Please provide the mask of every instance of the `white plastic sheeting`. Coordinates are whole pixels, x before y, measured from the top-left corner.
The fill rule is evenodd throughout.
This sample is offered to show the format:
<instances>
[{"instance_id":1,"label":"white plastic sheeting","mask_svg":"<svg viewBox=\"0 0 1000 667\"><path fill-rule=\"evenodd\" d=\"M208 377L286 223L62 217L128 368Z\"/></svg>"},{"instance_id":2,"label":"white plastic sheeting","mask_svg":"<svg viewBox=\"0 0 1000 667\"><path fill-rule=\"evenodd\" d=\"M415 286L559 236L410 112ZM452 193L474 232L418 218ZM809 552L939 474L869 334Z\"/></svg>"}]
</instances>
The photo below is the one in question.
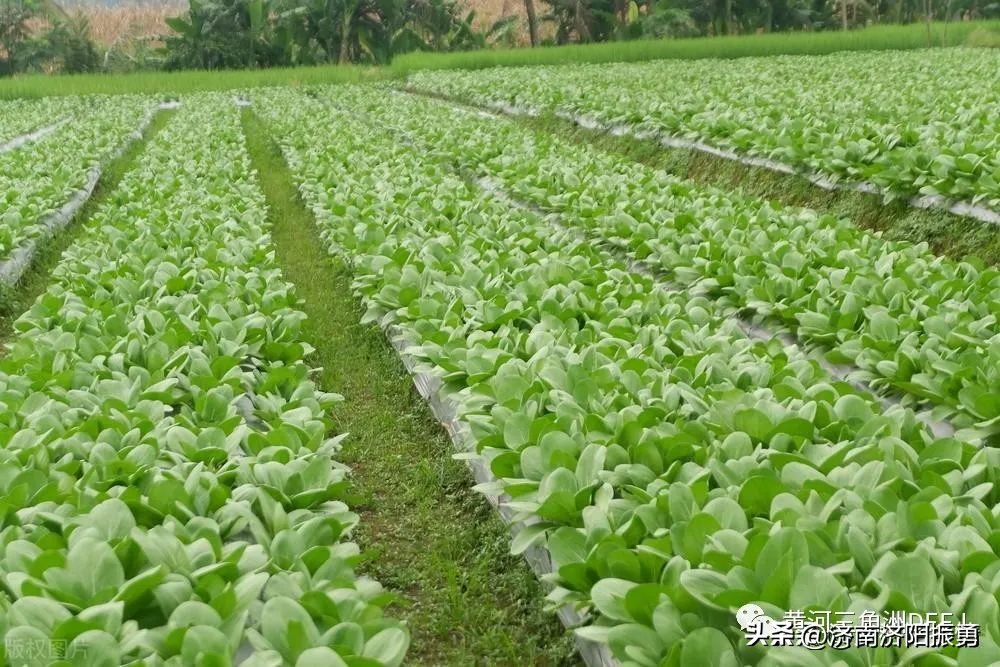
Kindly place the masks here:
<instances>
[{"instance_id":1,"label":"white plastic sheeting","mask_svg":"<svg viewBox=\"0 0 1000 667\"><path fill-rule=\"evenodd\" d=\"M878 393L866 382L855 378L864 372L856 366L845 364L834 364L828 361L822 353L809 350L793 335L785 331L776 331L756 323L753 319L735 314L729 317L743 332L748 338L765 341L777 338L787 347L794 347L819 364L831 377L849 384L858 391L872 393L885 408L900 404L900 399L895 396ZM494 179L477 177L476 181L479 186L512 205L530 212L564 229L574 229L563 222L560 215L549 213L515 198L503 189ZM614 254L627 265L629 270L652 278L660 289L671 292L683 292L686 288L663 279L661 272L642 262L632 261L619 249L607 244L600 244L604 249ZM950 437L958 431L952 423L932 417L929 411L915 411L916 417L938 437Z\"/></svg>"},{"instance_id":2,"label":"white plastic sheeting","mask_svg":"<svg viewBox=\"0 0 1000 667\"><path fill-rule=\"evenodd\" d=\"M625 124L608 124L588 116L558 110L555 115L587 129L598 130L617 136L626 136L642 140L654 140L669 148L697 151L750 166L766 169L788 175L797 175L805 178L818 187L828 191L851 191L882 196L891 195L890 191L870 182L855 182L836 180L817 172L804 171L788 164L766 158L746 155L698 141L672 135L640 130ZM1000 224L1000 213L988 207L970 202L956 202L938 194L908 198L907 203L912 207L924 209L940 209L958 216L967 217L991 224ZM542 114L539 110L525 107L517 107L498 102L493 102L486 105L488 109L510 116L538 117ZM407 92L424 95L422 90L406 88ZM458 100L449 100L456 103L466 104Z\"/></svg>"},{"instance_id":3,"label":"white plastic sheeting","mask_svg":"<svg viewBox=\"0 0 1000 667\"><path fill-rule=\"evenodd\" d=\"M12 150L31 142L36 141L50 134L70 120L70 118L66 117L50 124L39 128L29 133L18 136L0 144L0 152L4 152Z\"/></svg>"},{"instance_id":4,"label":"white plastic sheeting","mask_svg":"<svg viewBox=\"0 0 1000 667\"><path fill-rule=\"evenodd\" d=\"M75 192L63 206L40 221L41 229L40 233L13 250L8 257L0 262L0 282L11 286L17 284L31 265L41 245L57 234L67 225L90 198L101 176L103 167L94 167L88 171L87 180L84 186ZM106 161L110 162L122 155L133 143L141 138L159 110L179 107L177 102L161 103L153 108L127 140Z\"/></svg>"},{"instance_id":5,"label":"white plastic sheeting","mask_svg":"<svg viewBox=\"0 0 1000 667\"><path fill-rule=\"evenodd\" d=\"M415 359L407 353L408 345L401 330L392 320L391 315L382 324L382 328L410 375L417 390L427 403L435 417L444 427L458 453L468 455L463 457L471 470L477 484L493 484L498 481L481 457L475 455L475 447L468 425L458 419L455 405L441 392L442 386L439 378L421 370ZM578 651L588 667L614 667L619 664L611 654L607 646L578 637L574 637ZM523 553L523 557L537 576L541 578L554 572L549 552L544 547L532 546ZM504 495L486 495L487 499L515 535L524 527L523 523L514 521L515 512L507 506L511 497ZM588 619L567 605L557 611L560 620L567 629L582 626Z\"/></svg>"}]
</instances>

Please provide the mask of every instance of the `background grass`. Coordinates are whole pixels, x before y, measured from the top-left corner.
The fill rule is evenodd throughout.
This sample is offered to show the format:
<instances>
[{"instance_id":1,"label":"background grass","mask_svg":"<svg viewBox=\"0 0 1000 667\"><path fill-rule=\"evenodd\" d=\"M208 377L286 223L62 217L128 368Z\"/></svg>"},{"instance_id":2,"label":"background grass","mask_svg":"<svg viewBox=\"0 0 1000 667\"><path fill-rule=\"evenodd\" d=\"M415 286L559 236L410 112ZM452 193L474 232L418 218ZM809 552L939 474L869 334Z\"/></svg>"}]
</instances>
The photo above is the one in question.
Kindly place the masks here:
<instances>
[{"instance_id":1,"label":"background grass","mask_svg":"<svg viewBox=\"0 0 1000 667\"><path fill-rule=\"evenodd\" d=\"M527 49L499 49L451 53L414 53L395 58L393 69L406 72L428 69L474 69L496 66L556 65L572 63L631 62L661 59L731 58L788 54L818 55L841 51L907 50L938 46L957 46L976 41L969 38L973 35L985 45L991 42L990 35L1000 34L1000 21L932 23L929 38L926 24L876 26L852 31L803 32L679 39L641 40Z\"/></svg>"},{"instance_id":2,"label":"background grass","mask_svg":"<svg viewBox=\"0 0 1000 667\"><path fill-rule=\"evenodd\" d=\"M178 94L214 90L233 90L276 85L296 86L329 83L353 83L389 77L395 73L385 68L351 66L325 65L312 67L214 71L191 70L172 72L153 71L122 74L93 74L59 75L33 74L0 79L0 99L33 98L56 95L107 94L120 94L133 93L158 94L167 97Z\"/></svg>"},{"instance_id":3,"label":"background grass","mask_svg":"<svg viewBox=\"0 0 1000 667\"><path fill-rule=\"evenodd\" d=\"M331 65L261 70L154 72L125 74L27 75L0 80L0 99L29 98L53 95L142 93L166 96L208 90L233 90L263 86L350 83L382 79L401 78L412 72L425 69L475 69L494 66L547 65L574 63L629 62L664 59L731 58L788 54L824 54L839 51L904 50L936 46L1000 46L1000 21L932 23L929 39L926 24L879 26L850 31L780 33L706 38L643 40L539 48L495 49L450 53L413 53L398 57L391 66L381 68Z\"/></svg>"}]
</instances>

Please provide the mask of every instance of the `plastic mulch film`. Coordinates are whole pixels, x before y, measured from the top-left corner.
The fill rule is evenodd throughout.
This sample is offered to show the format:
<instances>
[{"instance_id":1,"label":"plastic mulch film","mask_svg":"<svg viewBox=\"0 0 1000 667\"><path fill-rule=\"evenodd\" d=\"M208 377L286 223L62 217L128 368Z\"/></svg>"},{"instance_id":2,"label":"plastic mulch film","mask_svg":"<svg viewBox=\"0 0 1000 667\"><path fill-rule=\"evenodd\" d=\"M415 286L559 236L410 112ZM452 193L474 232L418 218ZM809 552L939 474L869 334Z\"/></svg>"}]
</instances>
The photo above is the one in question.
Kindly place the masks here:
<instances>
[{"instance_id":1,"label":"plastic mulch film","mask_svg":"<svg viewBox=\"0 0 1000 667\"><path fill-rule=\"evenodd\" d=\"M435 417L445 428L457 452L462 453L474 452L474 446L468 425L458 419L455 405L441 392L441 383L438 378L419 369L416 360L406 352L408 346L400 328L391 321L383 322L383 330L410 375L417 390L427 403ZM619 664L610 653L608 647L579 637L574 637L578 651L588 667L614 667ZM544 547L532 546L522 554L538 578L554 572L549 552ZM506 505L510 498L504 494L498 497L487 495L487 499L515 535L523 527L523 523L513 521L515 512ZM492 483L498 480L480 458L467 458L466 461L472 472L477 484ZM566 628L571 629L583 625L588 619L567 606L558 610L558 617Z\"/></svg>"},{"instance_id":2,"label":"plastic mulch film","mask_svg":"<svg viewBox=\"0 0 1000 667\"><path fill-rule=\"evenodd\" d=\"M829 191L853 191L872 195L887 196L894 193L871 182L856 182L835 180L819 173L802 170L788 164L766 158L744 155L731 150L715 147L703 142L661 133L638 130L626 124L607 124L587 116L557 110L556 116L574 123L584 128L606 132L616 136L627 136L641 140L654 140L669 148L697 151L750 166L766 169L784 174L804 177L816 186ZM955 201L939 195L928 195L906 199L910 206L923 209L941 209L957 216L968 217L991 224L1000 224L1000 213L988 207L964 201ZM494 102L486 104L486 108L511 116L539 117L540 112L535 109L512 106L504 103ZM405 89L416 94L425 94L418 89Z\"/></svg>"},{"instance_id":3,"label":"plastic mulch film","mask_svg":"<svg viewBox=\"0 0 1000 667\"><path fill-rule=\"evenodd\" d=\"M848 383L858 391L871 393L886 409L901 402L898 396L879 394L866 381L855 379L862 369L852 364L834 364L827 360L823 354L811 353L796 336L784 331L775 331L754 321L749 317L734 314L729 317L743 332L748 338L765 341L777 338L787 347L797 347L807 356L818 363L831 377ZM516 199L495 180L486 176L473 179L480 187L511 205L531 213L563 229L582 234L579 230L563 223L561 214L548 213L537 207ZM661 272L643 262L634 261L617 248L608 244L598 244L605 250L626 264L629 271L652 278L659 288L669 292L683 292L686 288L665 280ZM936 437L951 437L959 430L949 421L932 417L930 412L915 412L916 417L930 429Z\"/></svg>"},{"instance_id":4,"label":"plastic mulch film","mask_svg":"<svg viewBox=\"0 0 1000 667\"><path fill-rule=\"evenodd\" d=\"M6 152L20 147L24 145L38 140L50 134L70 120L67 116L55 122L37 129L29 133L18 136L0 144L0 152Z\"/></svg>"},{"instance_id":5,"label":"plastic mulch film","mask_svg":"<svg viewBox=\"0 0 1000 667\"><path fill-rule=\"evenodd\" d=\"M84 186L75 192L63 206L40 221L41 230L39 234L29 239L13 250L8 257L0 262L0 282L12 286L17 284L32 264L39 249L45 242L59 233L74 217L90 198L102 174L102 167L94 167L88 171L87 180ZM177 102L159 104L148 113L139 126L113 154L108 157L107 162L111 162L121 156L133 143L141 138L157 113L163 109L176 108Z\"/></svg>"},{"instance_id":6,"label":"plastic mulch film","mask_svg":"<svg viewBox=\"0 0 1000 667\"><path fill-rule=\"evenodd\" d=\"M100 168L93 168L88 171L87 181L84 187L76 191L70 199L59 209L48 215L40 222L41 230L39 235L24 242L10 253L9 257L0 263L0 281L9 285L16 285L33 262L41 243L55 235L69 223L90 197L101 175Z\"/></svg>"}]
</instances>

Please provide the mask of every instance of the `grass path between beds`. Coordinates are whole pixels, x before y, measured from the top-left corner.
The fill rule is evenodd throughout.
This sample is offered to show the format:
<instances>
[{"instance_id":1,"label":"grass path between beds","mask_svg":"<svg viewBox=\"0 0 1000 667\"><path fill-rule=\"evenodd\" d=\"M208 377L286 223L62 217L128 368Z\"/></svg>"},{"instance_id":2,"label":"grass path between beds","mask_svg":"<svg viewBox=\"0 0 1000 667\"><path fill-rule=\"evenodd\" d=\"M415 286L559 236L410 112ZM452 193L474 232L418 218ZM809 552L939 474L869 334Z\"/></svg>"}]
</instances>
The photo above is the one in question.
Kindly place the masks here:
<instances>
[{"instance_id":1,"label":"grass path between beds","mask_svg":"<svg viewBox=\"0 0 1000 667\"><path fill-rule=\"evenodd\" d=\"M268 201L273 241L285 278L295 285L307 317L305 339L316 348L313 364L322 368L319 386L345 396L335 415L339 428L349 433L341 459L352 467L353 491L360 497L350 504L361 516L360 534L356 536L367 557L362 569L403 598L394 615L408 620L413 635L407 665L578 665L571 641L553 614L543 611L544 591L524 561L509 554L510 533L485 500L470 490L474 483L465 465L452 459L452 444L419 395L391 346L378 329L359 323L363 308L350 290L351 274L348 268L325 252L313 218L300 199L282 156L259 119L248 109L243 116L250 151Z\"/></svg>"}]
</instances>

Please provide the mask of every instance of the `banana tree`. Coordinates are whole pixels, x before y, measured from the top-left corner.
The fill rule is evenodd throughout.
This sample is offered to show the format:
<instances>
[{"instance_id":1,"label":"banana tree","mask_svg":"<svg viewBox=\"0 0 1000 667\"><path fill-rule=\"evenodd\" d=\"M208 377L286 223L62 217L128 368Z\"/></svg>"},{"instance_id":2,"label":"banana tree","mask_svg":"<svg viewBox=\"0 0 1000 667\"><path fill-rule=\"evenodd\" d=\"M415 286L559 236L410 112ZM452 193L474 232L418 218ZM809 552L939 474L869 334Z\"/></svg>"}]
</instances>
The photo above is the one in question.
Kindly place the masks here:
<instances>
[{"instance_id":1,"label":"banana tree","mask_svg":"<svg viewBox=\"0 0 1000 667\"><path fill-rule=\"evenodd\" d=\"M18 69L20 51L31 36L30 23L35 20L67 20L71 17L53 0L3 0L0 4L0 75L11 75Z\"/></svg>"},{"instance_id":2,"label":"banana tree","mask_svg":"<svg viewBox=\"0 0 1000 667\"><path fill-rule=\"evenodd\" d=\"M391 39L397 0L277 0L274 18L276 23L275 32L287 41L283 44L294 63L333 61L341 63L361 61L385 62L392 56Z\"/></svg>"},{"instance_id":3,"label":"banana tree","mask_svg":"<svg viewBox=\"0 0 1000 667\"><path fill-rule=\"evenodd\" d=\"M271 3L267 0L191 0L186 15L166 19L166 23L175 33L166 39L167 64L169 68L193 67L206 69L267 66L283 64L283 55L271 35Z\"/></svg>"},{"instance_id":4,"label":"banana tree","mask_svg":"<svg viewBox=\"0 0 1000 667\"><path fill-rule=\"evenodd\" d=\"M167 20L175 34L167 39L168 66L210 68L308 64L333 61L340 63L352 62L387 63L394 54L414 50L449 50L477 48L485 45L485 36L472 29L472 14L461 15L456 0L192 0L186 16Z\"/></svg>"},{"instance_id":5,"label":"banana tree","mask_svg":"<svg viewBox=\"0 0 1000 667\"><path fill-rule=\"evenodd\" d=\"M450 50L476 48L485 45L485 37L472 28L472 13L462 16L455 0L280 0L276 14L277 34L286 35L296 56L295 62L319 59L343 63L352 62L388 63L395 54L415 50Z\"/></svg>"}]
</instances>

